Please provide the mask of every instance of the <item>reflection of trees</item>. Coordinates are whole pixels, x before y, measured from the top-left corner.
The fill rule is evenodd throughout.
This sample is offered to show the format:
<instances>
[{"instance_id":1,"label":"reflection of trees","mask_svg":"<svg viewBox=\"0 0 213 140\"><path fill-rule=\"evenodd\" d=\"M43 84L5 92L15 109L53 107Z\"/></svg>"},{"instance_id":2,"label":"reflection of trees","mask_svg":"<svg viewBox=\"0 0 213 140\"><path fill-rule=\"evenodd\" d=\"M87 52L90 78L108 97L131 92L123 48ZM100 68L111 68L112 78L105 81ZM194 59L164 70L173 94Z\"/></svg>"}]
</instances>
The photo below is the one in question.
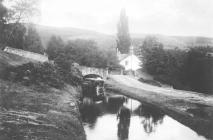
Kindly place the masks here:
<instances>
[{"instance_id":1,"label":"reflection of trees","mask_svg":"<svg viewBox=\"0 0 213 140\"><path fill-rule=\"evenodd\" d=\"M125 121L121 121L121 118L118 124L118 130L117 135L119 139L120 140L124 140L128 139L129 131L129 129L130 119L128 119Z\"/></svg>"},{"instance_id":2,"label":"reflection of trees","mask_svg":"<svg viewBox=\"0 0 213 140\"><path fill-rule=\"evenodd\" d=\"M94 128L97 118L102 115L106 113L115 114L118 112L119 108L123 105L124 101L124 99L122 98L110 98L108 102L106 103L95 103L91 105L81 105L80 108L81 117L83 122L88 123L90 128Z\"/></svg>"},{"instance_id":3,"label":"reflection of trees","mask_svg":"<svg viewBox=\"0 0 213 140\"><path fill-rule=\"evenodd\" d=\"M110 98L108 99L108 103L105 104L106 108L106 111L109 113L117 113L119 109L123 104L125 101L126 100L122 97L117 97L119 98Z\"/></svg>"},{"instance_id":4,"label":"reflection of trees","mask_svg":"<svg viewBox=\"0 0 213 140\"><path fill-rule=\"evenodd\" d=\"M149 105L143 104L139 106L138 109L135 110L135 113L142 117L142 122L145 132L149 134L155 131L157 126L160 124L162 124L163 120L165 114L160 110L156 108Z\"/></svg>"},{"instance_id":5,"label":"reflection of trees","mask_svg":"<svg viewBox=\"0 0 213 140\"><path fill-rule=\"evenodd\" d=\"M119 111L118 114L118 116L117 116L119 119L118 128L117 135L119 139L120 140L124 140L128 139L129 132L130 118L131 114L129 109L123 106L122 106Z\"/></svg>"},{"instance_id":6,"label":"reflection of trees","mask_svg":"<svg viewBox=\"0 0 213 140\"><path fill-rule=\"evenodd\" d=\"M100 117L101 113L101 110L95 106L93 105L84 105L80 107L80 110L82 121L88 123L90 128L94 128L96 121L99 115Z\"/></svg>"}]
</instances>

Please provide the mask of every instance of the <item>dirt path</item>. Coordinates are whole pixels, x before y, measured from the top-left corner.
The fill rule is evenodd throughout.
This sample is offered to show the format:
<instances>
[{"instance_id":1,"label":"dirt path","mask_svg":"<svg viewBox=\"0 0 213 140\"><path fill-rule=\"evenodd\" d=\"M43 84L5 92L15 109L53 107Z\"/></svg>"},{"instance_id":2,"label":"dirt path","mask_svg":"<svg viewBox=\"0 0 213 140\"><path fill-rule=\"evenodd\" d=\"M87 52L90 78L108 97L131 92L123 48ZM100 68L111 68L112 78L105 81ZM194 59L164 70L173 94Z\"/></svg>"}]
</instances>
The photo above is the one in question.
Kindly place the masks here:
<instances>
[{"instance_id":1,"label":"dirt path","mask_svg":"<svg viewBox=\"0 0 213 140\"><path fill-rule=\"evenodd\" d=\"M110 79L125 86L126 86L138 89L144 90L148 92L152 92L156 94L158 94L164 96L168 96L171 98L180 99L191 102L198 102L204 104L213 106L213 96L211 95L206 95L199 93L186 91L171 89L173 88L166 88L158 87L154 86L139 82L139 81L131 77L126 76L122 75L114 75L110 76Z\"/></svg>"},{"instance_id":2,"label":"dirt path","mask_svg":"<svg viewBox=\"0 0 213 140\"><path fill-rule=\"evenodd\" d=\"M199 93L177 90L166 88L157 87L150 85L142 83L131 77L119 75L111 75L106 82L107 90L122 94L141 101L145 103L151 104L156 107L163 110L170 116L189 127L200 134L205 136L208 138L213 139L213 96L211 95L207 95Z\"/></svg>"}]
</instances>

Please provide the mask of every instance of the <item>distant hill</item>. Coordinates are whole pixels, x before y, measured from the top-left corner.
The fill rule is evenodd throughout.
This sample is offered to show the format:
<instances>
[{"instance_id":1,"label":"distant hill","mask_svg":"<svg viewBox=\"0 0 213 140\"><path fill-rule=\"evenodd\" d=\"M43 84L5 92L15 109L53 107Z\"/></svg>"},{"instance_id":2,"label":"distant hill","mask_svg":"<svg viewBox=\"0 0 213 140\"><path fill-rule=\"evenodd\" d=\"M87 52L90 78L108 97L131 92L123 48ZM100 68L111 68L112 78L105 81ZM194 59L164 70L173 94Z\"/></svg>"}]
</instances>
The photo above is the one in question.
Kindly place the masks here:
<instances>
[{"instance_id":1,"label":"distant hill","mask_svg":"<svg viewBox=\"0 0 213 140\"><path fill-rule=\"evenodd\" d=\"M36 25L37 30L42 40L43 45L46 47L48 42L50 38L50 37L54 35L59 36L65 41L71 40L80 39L94 40L98 45L99 46L103 48L107 48L115 45L116 44L115 37L111 35L107 35L102 33L100 33L93 31L68 27L70 28L64 27L65 28L54 27L50 27L46 26Z\"/></svg>"},{"instance_id":2,"label":"distant hill","mask_svg":"<svg viewBox=\"0 0 213 140\"><path fill-rule=\"evenodd\" d=\"M147 35L143 34L139 35L137 34L133 34L132 36L133 40L133 44L136 46L141 46L143 43L144 39L148 36L150 36L156 38L157 41L163 44L164 48L168 49L172 49L176 48L185 49L189 47L196 46L206 46L208 45L213 47L213 38L207 37L188 36L175 36L157 35Z\"/></svg>"},{"instance_id":3,"label":"distant hill","mask_svg":"<svg viewBox=\"0 0 213 140\"><path fill-rule=\"evenodd\" d=\"M116 45L116 39L115 35L108 35L103 33L99 33L94 31L82 29L67 27L62 28L56 27L50 27L46 26L36 25L36 27L40 36L42 40L43 45L46 47L49 40L52 35L62 36L60 37L65 41L77 39L90 39L96 41L99 47L104 48L108 48L115 47ZM170 49L176 48L185 49L189 46L205 46L210 45L208 46L213 46L213 38L206 37L186 36L172 36L160 35L140 34L133 34L131 35L132 39L132 42L134 46L139 46L143 43L144 39L148 36L152 36L156 38L158 42L161 42L164 46L165 48Z\"/></svg>"}]
</instances>

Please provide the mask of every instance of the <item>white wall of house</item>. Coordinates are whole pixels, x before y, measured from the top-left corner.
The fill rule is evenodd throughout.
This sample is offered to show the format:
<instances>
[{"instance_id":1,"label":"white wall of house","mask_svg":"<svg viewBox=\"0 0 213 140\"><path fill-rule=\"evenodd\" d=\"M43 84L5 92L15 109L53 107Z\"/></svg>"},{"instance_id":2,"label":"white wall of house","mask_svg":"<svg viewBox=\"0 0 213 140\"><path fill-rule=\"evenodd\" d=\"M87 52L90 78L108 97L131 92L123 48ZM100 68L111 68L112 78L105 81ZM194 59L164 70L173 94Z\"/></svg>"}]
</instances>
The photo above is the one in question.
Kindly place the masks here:
<instances>
[{"instance_id":1,"label":"white wall of house","mask_svg":"<svg viewBox=\"0 0 213 140\"><path fill-rule=\"evenodd\" d=\"M133 71L137 70L141 68L141 62L138 57L133 54L132 54L128 56L122 60L121 60L119 64L125 68L125 70L133 70Z\"/></svg>"}]
</instances>

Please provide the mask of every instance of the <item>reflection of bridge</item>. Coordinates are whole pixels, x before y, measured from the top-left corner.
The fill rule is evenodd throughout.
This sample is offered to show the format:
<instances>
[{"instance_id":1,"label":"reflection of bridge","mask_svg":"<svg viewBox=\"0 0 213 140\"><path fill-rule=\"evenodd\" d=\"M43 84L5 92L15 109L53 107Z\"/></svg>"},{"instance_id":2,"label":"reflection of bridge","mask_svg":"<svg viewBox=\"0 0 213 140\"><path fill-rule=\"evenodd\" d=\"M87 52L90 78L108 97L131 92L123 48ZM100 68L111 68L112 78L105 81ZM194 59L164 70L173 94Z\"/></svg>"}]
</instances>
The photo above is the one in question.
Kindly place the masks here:
<instances>
[{"instance_id":1,"label":"reflection of bridge","mask_svg":"<svg viewBox=\"0 0 213 140\"><path fill-rule=\"evenodd\" d=\"M83 75L84 76L90 74L96 74L102 76L104 78L106 78L108 75L108 69L98 68L90 67L80 66L79 68Z\"/></svg>"}]
</instances>

